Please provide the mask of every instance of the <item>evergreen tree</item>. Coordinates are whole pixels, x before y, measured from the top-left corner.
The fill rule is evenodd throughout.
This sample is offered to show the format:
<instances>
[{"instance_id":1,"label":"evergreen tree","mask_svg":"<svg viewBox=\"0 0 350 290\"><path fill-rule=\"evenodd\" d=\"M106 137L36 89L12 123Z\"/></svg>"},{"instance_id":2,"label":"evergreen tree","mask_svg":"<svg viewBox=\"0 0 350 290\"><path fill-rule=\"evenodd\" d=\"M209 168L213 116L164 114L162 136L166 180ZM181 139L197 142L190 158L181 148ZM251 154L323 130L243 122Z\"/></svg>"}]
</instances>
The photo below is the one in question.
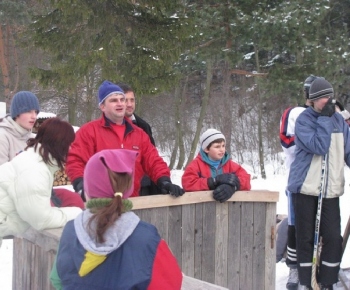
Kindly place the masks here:
<instances>
[{"instance_id":1,"label":"evergreen tree","mask_svg":"<svg viewBox=\"0 0 350 290\"><path fill-rule=\"evenodd\" d=\"M78 83L92 71L97 70L99 74L99 80L108 79L115 81L124 81L131 84L136 91L143 92L151 92L169 87L173 79L172 65L178 58L184 44L184 40L191 29L190 20L185 20L186 12L181 1L135 1L117 0L91 1L79 0L71 1L53 0L51 9L44 15L38 15L30 28L33 33L33 40L37 46L49 51L53 57L50 68L46 70L37 70L36 75L43 83L52 82L65 86L70 83Z\"/></svg>"}]
</instances>

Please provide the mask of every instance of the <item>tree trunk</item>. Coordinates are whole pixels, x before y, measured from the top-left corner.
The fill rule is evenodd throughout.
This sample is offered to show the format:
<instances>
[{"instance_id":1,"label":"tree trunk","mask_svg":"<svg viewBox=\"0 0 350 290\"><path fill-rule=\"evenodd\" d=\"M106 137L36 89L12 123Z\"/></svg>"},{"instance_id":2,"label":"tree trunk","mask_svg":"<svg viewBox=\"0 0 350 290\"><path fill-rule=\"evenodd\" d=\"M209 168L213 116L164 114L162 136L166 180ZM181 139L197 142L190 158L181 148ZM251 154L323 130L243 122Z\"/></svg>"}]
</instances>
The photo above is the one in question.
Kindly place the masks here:
<instances>
[{"instance_id":1,"label":"tree trunk","mask_svg":"<svg viewBox=\"0 0 350 290\"><path fill-rule=\"evenodd\" d=\"M91 76L86 78L86 111L85 122L88 122L92 120L92 116L94 111L94 107L96 106L96 99L94 96L94 91L95 79L93 73L91 73Z\"/></svg>"},{"instance_id":2,"label":"tree trunk","mask_svg":"<svg viewBox=\"0 0 350 290\"><path fill-rule=\"evenodd\" d=\"M258 78L257 81L258 87L257 85L258 93L258 141L259 157L259 161L261 173L261 177L266 180L266 174L264 164L264 151L263 146L262 125L262 99L261 97L260 82ZM258 72L260 72L259 56L258 55L259 51L257 47L255 46L254 45L255 54L255 58Z\"/></svg>"},{"instance_id":3,"label":"tree trunk","mask_svg":"<svg viewBox=\"0 0 350 290\"><path fill-rule=\"evenodd\" d=\"M71 91L68 91L69 96L68 103L68 122L73 125L77 125L76 122L76 117L77 101L77 97L78 93L76 89L75 88L74 92L70 90Z\"/></svg>"},{"instance_id":4,"label":"tree trunk","mask_svg":"<svg viewBox=\"0 0 350 290\"><path fill-rule=\"evenodd\" d=\"M202 105L199 117L197 122L197 126L194 138L192 142L190 153L187 162L186 166L193 160L199 139L201 129L202 129L204 117L207 111L207 109L210 93L213 70L213 60L209 58L207 61L207 70L206 87L204 93L204 95L202 101Z\"/></svg>"},{"instance_id":5,"label":"tree trunk","mask_svg":"<svg viewBox=\"0 0 350 290\"><path fill-rule=\"evenodd\" d=\"M176 125L178 126L177 131L178 129L178 135L177 133L178 138L179 154L178 165L177 163L176 169L180 170L183 169L185 160L185 152L184 139L182 127L182 123L180 120L180 111L183 107L183 101L184 101L187 89L188 81L188 76L185 81L181 95L179 96L178 115L178 120L179 120Z\"/></svg>"},{"instance_id":6,"label":"tree trunk","mask_svg":"<svg viewBox=\"0 0 350 290\"><path fill-rule=\"evenodd\" d=\"M0 25L0 65L2 80L4 88L4 97L6 104L8 110L10 103L11 99L10 88L10 84L9 80L10 80L8 64L9 66L6 49L6 43L4 31L4 26Z\"/></svg>"},{"instance_id":7,"label":"tree trunk","mask_svg":"<svg viewBox=\"0 0 350 290\"><path fill-rule=\"evenodd\" d=\"M223 72L224 76L223 83L223 90L222 88L224 99L224 104L227 109L222 112L223 116L222 121L222 132L224 135L226 139L226 150L230 156L231 154L231 149L232 117L232 110L229 109L233 107L232 102L234 101L233 100L230 95L231 81L231 73L229 67L229 63L225 61L225 64Z\"/></svg>"},{"instance_id":8,"label":"tree trunk","mask_svg":"<svg viewBox=\"0 0 350 290\"><path fill-rule=\"evenodd\" d=\"M175 130L175 144L173 150L171 154L169 168L172 169L174 168L177 155L177 153L179 145L180 125L180 115L179 111L180 99L180 84L176 86L175 91Z\"/></svg>"}]
</instances>

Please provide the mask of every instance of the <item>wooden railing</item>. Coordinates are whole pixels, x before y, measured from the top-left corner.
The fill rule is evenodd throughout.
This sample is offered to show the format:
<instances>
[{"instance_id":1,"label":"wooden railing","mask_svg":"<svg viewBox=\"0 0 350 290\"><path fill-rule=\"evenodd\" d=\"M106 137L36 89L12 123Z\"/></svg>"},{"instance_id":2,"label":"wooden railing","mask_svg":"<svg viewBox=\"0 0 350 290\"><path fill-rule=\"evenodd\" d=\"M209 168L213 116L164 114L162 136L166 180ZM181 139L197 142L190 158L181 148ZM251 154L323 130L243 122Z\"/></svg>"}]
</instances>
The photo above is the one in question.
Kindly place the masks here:
<instances>
[{"instance_id":1,"label":"wooden railing","mask_svg":"<svg viewBox=\"0 0 350 290\"><path fill-rule=\"evenodd\" d=\"M166 240L177 259L185 276L183 289L221 289L225 287L229 289L263 289L267 290L275 289L275 233L277 192L253 190L236 192L230 200L224 203L220 203L213 200L211 191L189 192L178 198L167 195L150 196L131 198L134 212L143 220L154 224L162 237ZM49 282L49 275L58 244L62 228L38 232L33 230L27 231L23 238L14 238L13 285L13 289L53 289Z\"/></svg>"}]
</instances>

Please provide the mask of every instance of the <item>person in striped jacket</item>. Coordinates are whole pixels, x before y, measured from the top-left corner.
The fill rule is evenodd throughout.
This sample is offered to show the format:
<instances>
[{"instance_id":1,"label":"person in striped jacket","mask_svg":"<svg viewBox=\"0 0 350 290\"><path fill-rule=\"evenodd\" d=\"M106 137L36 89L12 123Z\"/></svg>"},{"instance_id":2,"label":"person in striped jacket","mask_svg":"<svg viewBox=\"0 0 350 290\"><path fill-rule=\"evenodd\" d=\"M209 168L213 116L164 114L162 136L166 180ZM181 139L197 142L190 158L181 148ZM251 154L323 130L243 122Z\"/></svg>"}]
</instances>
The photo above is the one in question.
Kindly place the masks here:
<instances>
[{"instance_id":1,"label":"person in striped jacket","mask_svg":"<svg viewBox=\"0 0 350 290\"><path fill-rule=\"evenodd\" d=\"M287 171L287 177L289 174L290 167L295 158L295 124L298 117L305 109L310 106L311 102L309 98L309 91L311 83L318 77L310 74L305 80L303 85L304 89L305 104L303 106L291 107L288 108L283 112L280 123L280 140L282 148L285 154L285 164ZM287 252L286 265L290 268L288 280L286 286L287 289L292 290L297 290L299 282L297 266L296 240L295 231L295 219L294 210L291 197L291 193L286 190L286 194L288 199L288 222L287 239L280 239L276 242L283 241L287 241ZM284 245L279 247L281 249L285 249ZM281 253L278 255L282 256Z\"/></svg>"}]
</instances>

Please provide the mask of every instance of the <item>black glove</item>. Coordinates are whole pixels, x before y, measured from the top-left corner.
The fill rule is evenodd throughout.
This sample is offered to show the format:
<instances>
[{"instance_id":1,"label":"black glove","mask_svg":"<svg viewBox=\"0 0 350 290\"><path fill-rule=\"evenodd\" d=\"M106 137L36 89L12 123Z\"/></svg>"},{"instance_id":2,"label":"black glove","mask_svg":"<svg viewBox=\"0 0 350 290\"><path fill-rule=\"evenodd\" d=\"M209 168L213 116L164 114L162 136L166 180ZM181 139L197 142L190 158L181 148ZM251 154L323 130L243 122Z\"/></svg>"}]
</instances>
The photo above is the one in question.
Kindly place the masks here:
<instances>
[{"instance_id":1,"label":"black glove","mask_svg":"<svg viewBox=\"0 0 350 290\"><path fill-rule=\"evenodd\" d=\"M226 201L230 198L232 197L236 190L236 187L228 184L220 184L213 192L213 198L217 201L221 202L221 203Z\"/></svg>"},{"instance_id":2,"label":"black glove","mask_svg":"<svg viewBox=\"0 0 350 290\"><path fill-rule=\"evenodd\" d=\"M333 98L329 98L327 102L324 106L322 110L321 111L320 115L322 116L326 116L331 117L335 112L335 100Z\"/></svg>"},{"instance_id":3,"label":"black glove","mask_svg":"<svg viewBox=\"0 0 350 290\"><path fill-rule=\"evenodd\" d=\"M57 196L53 188L52 190L51 197L50 199L54 206L57 207L61 207L62 203L62 202Z\"/></svg>"},{"instance_id":4,"label":"black glove","mask_svg":"<svg viewBox=\"0 0 350 290\"><path fill-rule=\"evenodd\" d=\"M207 179L207 184L210 190L214 190L216 187L217 186L216 181L214 178L211 177Z\"/></svg>"},{"instance_id":5,"label":"black glove","mask_svg":"<svg viewBox=\"0 0 350 290\"><path fill-rule=\"evenodd\" d=\"M185 191L179 186L172 183L169 177L162 177L158 179L157 184L160 189L162 194L169 194L176 197L181 196L183 195Z\"/></svg>"},{"instance_id":6,"label":"black glove","mask_svg":"<svg viewBox=\"0 0 350 290\"><path fill-rule=\"evenodd\" d=\"M235 173L223 173L225 174L221 174L217 175L215 179L216 183L217 186L222 184L226 184L234 186L238 189L240 188L240 182L238 178Z\"/></svg>"},{"instance_id":7,"label":"black glove","mask_svg":"<svg viewBox=\"0 0 350 290\"><path fill-rule=\"evenodd\" d=\"M86 200L84 192L84 186L83 177L80 177L76 179L73 182L73 187L75 191L75 192L79 193L83 201L86 202Z\"/></svg>"}]
</instances>

